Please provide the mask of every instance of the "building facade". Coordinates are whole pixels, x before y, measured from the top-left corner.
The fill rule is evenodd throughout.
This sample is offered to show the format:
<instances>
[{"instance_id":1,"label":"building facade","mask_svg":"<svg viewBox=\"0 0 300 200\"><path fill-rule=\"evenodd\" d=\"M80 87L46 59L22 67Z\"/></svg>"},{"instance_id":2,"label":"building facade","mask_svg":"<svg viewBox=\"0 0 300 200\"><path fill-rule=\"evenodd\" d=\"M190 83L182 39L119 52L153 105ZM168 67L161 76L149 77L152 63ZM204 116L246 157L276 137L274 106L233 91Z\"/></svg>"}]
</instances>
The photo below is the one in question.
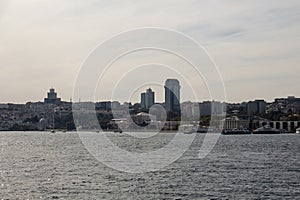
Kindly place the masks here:
<instances>
[{"instance_id":1,"label":"building facade","mask_svg":"<svg viewBox=\"0 0 300 200\"><path fill-rule=\"evenodd\" d=\"M179 81L176 79L167 79L164 86L165 90L165 107L167 112L181 113L180 112L180 86L181 88Z\"/></svg>"},{"instance_id":2,"label":"building facade","mask_svg":"<svg viewBox=\"0 0 300 200\"><path fill-rule=\"evenodd\" d=\"M224 114L222 113L226 112L226 103L222 103L218 101L205 101L199 104L200 114L203 115L213 115Z\"/></svg>"},{"instance_id":3,"label":"building facade","mask_svg":"<svg viewBox=\"0 0 300 200\"><path fill-rule=\"evenodd\" d=\"M266 112L266 108L267 104L264 100L254 100L256 101L251 101L247 103L246 110L247 108L247 113L248 115L257 114L262 114Z\"/></svg>"},{"instance_id":4,"label":"building facade","mask_svg":"<svg viewBox=\"0 0 300 200\"><path fill-rule=\"evenodd\" d=\"M194 102L192 102L188 101L190 102L185 102L181 103L181 108L182 120L189 120L198 121L200 119L199 104Z\"/></svg>"},{"instance_id":5,"label":"building facade","mask_svg":"<svg viewBox=\"0 0 300 200\"><path fill-rule=\"evenodd\" d=\"M57 97L57 93L56 93L54 88L51 88L49 92L47 94L47 98L44 98L44 103L50 103L54 104L62 102L61 101L61 99Z\"/></svg>"},{"instance_id":6,"label":"building facade","mask_svg":"<svg viewBox=\"0 0 300 200\"><path fill-rule=\"evenodd\" d=\"M151 88L150 88L146 90L146 93L141 93L141 108L144 109L149 109L153 104L154 106L155 100L155 94L152 90Z\"/></svg>"},{"instance_id":7,"label":"building facade","mask_svg":"<svg viewBox=\"0 0 300 200\"><path fill-rule=\"evenodd\" d=\"M240 119L236 116L231 116L233 117L229 117L224 119L220 121L221 125L220 123L220 128L227 129L249 129L250 127L250 120L242 119Z\"/></svg>"}]
</instances>

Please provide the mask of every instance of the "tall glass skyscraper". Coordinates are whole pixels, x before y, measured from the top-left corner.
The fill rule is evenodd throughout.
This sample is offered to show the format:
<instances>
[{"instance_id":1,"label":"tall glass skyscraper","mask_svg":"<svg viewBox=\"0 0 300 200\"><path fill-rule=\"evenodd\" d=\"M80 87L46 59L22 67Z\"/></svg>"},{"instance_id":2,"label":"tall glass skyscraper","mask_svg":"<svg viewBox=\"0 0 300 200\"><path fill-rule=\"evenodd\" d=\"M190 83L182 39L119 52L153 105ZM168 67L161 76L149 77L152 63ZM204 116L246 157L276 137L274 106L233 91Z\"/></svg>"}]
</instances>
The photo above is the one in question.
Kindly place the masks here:
<instances>
[{"instance_id":1,"label":"tall glass skyscraper","mask_svg":"<svg viewBox=\"0 0 300 200\"><path fill-rule=\"evenodd\" d=\"M167 79L164 86L165 90L165 107L167 112L171 112L179 114L180 112L180 84L178 80L176 79Z\"/></svg>"}]
</instances>

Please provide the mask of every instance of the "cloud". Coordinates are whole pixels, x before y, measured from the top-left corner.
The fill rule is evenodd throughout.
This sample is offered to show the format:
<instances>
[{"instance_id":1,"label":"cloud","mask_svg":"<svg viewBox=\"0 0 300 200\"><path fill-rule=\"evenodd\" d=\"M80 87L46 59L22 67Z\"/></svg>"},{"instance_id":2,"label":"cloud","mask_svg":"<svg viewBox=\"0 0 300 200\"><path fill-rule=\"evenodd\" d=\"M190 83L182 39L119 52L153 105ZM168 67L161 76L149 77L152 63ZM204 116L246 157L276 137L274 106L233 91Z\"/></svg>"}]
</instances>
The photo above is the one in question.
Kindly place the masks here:
<instances>
[{"instance_id":1,"label":"cloud","mask_svg":"<svg viewBox=\"0 0 300 200\"><path fill-rule=\"evenodd\" d=\"M129 1L89 0L85 1L73 0L48 0L43 1L31 0L25 1L16 0L12 1L1 1L0 8L0 102L23 102L31 100L42 100L41 98L51 85L56 87L62 97L67 100L72 94L72 85L79 67L91 50L104 40L122 31L139 27L151 26L169 28L181 31L194 38L206 47L220 68L227 87L229 101L238 101L244 99L252 99L259 95L269 100L278 95L277 91L281 91L280 95L294 94L300 96L295 84L299 85L300 81L294 75L300 72L299 43L300 35L299 14L300 4L298 0L290 0L286 1L274 0L260 1L256 0L240 1L229 0L225 2L220 0L204 1L191 0L185 1L176 0L172 1ZM274 84L279 90L269 89ZM268 84L266 85L262 80L268 80Z\"/></svg>"}]
</instances>

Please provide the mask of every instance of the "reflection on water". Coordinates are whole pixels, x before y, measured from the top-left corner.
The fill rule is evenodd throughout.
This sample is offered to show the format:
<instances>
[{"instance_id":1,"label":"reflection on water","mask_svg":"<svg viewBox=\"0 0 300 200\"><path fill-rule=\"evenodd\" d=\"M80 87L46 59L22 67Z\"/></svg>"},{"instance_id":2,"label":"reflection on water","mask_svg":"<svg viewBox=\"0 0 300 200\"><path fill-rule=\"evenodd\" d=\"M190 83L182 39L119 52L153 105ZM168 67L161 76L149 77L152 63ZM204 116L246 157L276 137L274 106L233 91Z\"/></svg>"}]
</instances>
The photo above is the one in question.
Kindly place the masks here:
<instances>
[{"instance_id":1,"label":"reflection on water","mask_svg":"<svg viewBox=\"0 0 300 200\"><path fill-rule=\"evenodd\" d=\"M0 154L1 158L0 171L0 197L4 199L36 199L40 198L85 199L183 199L220 198L288 198L295 199L300 196L300 135L293 134L275 135L221 136L213 150L205 159L197 159L199 148L204 138L204 134L198 134L190 149L176 162L159 171L142 174L130 174L116 171L105 166L92 157L84 147L76 133L18 132L1 132L0 137ZM144 141L140 140L130 141L123 135L111 135L110 139L124 149L139 152L155 149L165 145L172 136L165 133Z\"/></svg>"}]
</instances>

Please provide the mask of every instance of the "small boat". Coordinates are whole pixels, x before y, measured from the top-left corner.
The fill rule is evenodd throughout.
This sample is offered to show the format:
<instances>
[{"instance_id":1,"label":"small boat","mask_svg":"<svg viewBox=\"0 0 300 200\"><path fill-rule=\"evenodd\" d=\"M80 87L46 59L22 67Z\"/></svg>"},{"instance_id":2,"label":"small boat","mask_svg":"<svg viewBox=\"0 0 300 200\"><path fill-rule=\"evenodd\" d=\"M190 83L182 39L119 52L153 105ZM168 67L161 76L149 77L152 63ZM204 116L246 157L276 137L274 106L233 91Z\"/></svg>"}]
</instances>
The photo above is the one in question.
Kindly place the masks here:
<instances>
[{"instance_id":1,"label":"small boat","mask_svg":"<svg viewBox=\"0 0 300 200\"><path fill-rule=\"evenodd\" d=\"M55 133L55 130L53 129L49 131L52 133Z\"/></svg>"},{"instance_id":2,"label":"small boat","mask_svg":"<svg viewBox=\"0 0 300 200\"><path fill-rule=\"evenodd\" d=\"M198 125L196 128L196 132L199 133L215 133L219 131L212 127L202 126L200 126Z\"/></svg>"},{"instance_id":3,"label":"small boat","mask_svg":"<svg viewBox=\"0 0 300 200\"><path fill-rule=\"evenodd\" d=\"M285 129L277 129L282 133L291 133Z\"/></svg>"},{"instance_id":4,"label":"small boat","mask_svg":"<svg viewBox=\"0 0 300 200\"><path fill-rule=\"evenodd\" d=\"M120 129L116 129L115 128L114 133L122 133L124 132Z\"/></svg>"},{"instance_id":5,"label":"small boat","mask_svg":"<svg viewBox=\"0 0 300 200\"><path fill-rule=\"evenodd\" d=\"M195 131L191 130L186 130L182 132L185 134L191 134Z\"/></svg>"},{"instance_id":6,"label":"small boat","mask_svg":"<svg viewBox=\"0 0 300 200\"><path fill-rule=\"evenodd\" d=\"M203 126L199 126L198 124L197 129L197 133L205 133L210 132L209 129L209 127Z\"/></svg>"},{"instance_id":7,"label":"small boat","mask_svg":"<svg viewBox=\"0 0 300 200\"><path fill-rule=\"evenodd\" d=\"M222 132L223 135L237 135L252 134L250 133L252 132L247 129L223 129Z\"/></svg>"},{"instance_id":8,"label":"small boat","mask_svg":"<svg viewBox=\"0 0 300 200\"><path fill-rule=\"evenodd\" d=\"M264 126L259 128L253 131L253 134L280 134L281 132L280 130L273 128L267 125Z\"/></svg>"},{"instance_id":9,"label":"small boat","mask_svg":"<svg viewBox=\"0 0 300 200\"><path fill-rule=\"evenodd\" d=\"M297 128L296 131L296 133L300 134L300 128Z\"/></svg>"},{"instance_id":10,"label":"small boat","mask_svg":"<svg viewBox=\"0 0 300 200\"><path fill-rule=\"evenodd\" d=\"M179 132L183 132L185 134L193 134L191 133L196 132L194 126L191 124L185 124L180 126L179 126L178 130Z\"/></svg>"}]
</instances>

